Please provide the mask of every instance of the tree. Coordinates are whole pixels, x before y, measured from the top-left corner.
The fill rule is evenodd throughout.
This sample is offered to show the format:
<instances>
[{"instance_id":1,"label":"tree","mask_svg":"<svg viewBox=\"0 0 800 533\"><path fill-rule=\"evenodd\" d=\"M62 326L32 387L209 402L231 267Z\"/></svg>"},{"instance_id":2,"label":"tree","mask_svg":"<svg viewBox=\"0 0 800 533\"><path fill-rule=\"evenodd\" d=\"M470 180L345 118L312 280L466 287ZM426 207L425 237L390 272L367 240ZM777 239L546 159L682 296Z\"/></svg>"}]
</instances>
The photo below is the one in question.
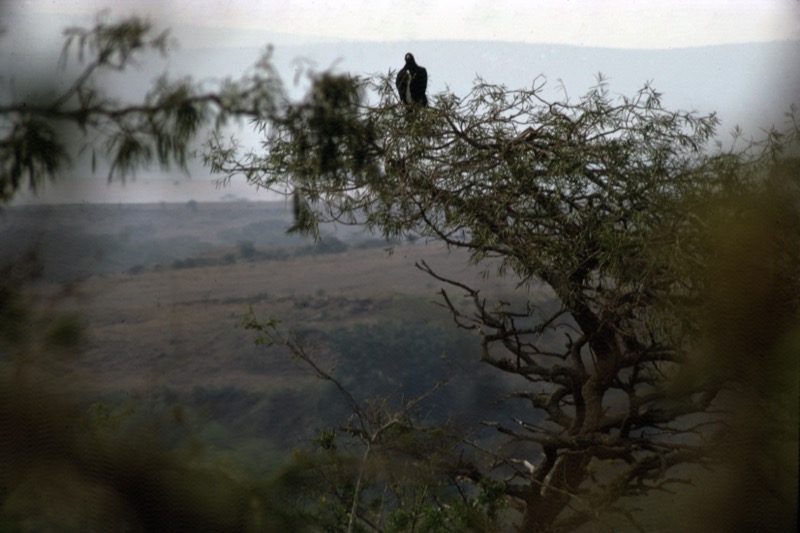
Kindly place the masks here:
<instances>
[{"instance_id":1,"label":"tree","mask_svg":"<svg viewBox=\"0 0 800 533\"><path fill-rule=\"evenodd\" d=\"M212 142L206 159L228 178L243 173L252 184L280 191L300 191L310 207L292 230L316 234L320 222L359 224L392 238L410 232L469 251L472 263L484 265L488 274L515 277L523 293L530 285L544 283L562 304L552 312L531 301L520 307L487 298L478 289L440 275L425 262L417 266L444 284L440 297L459 327L475 331L485 363L517 379L506 398L527 404L528 417L491 423L514 447L512 453L483 449L492 459L487 467L467 470L476 484L491 474L521 513L521 531L569 531L609 511L637 520L623 499L692 482L687 465L707 465L710 448L725 439L730 421L719 412L733 376L701 366L708 312L716 304L714 258L720 255L720 242L708 231L749 211L752 200L777 189L796 194L797 175L783 181L767 178L767 170L796 138L796 128L786 136L773 131L764 142L744 142L729 149L712 146L717 118L663 109L658 92L648 85L631 97L612 99L603 80L577 101L545 99L541 79L530 89L512 90L478 80L469 95L437 94L432 108L409 113L395 101L389 76L365 82L327 73L318 77L305 100L287 107L283 121L256 121L264 133L263 149L240 155L230 146ZM776 307L796 318L798 249L796 205L775 205L787 225L762 238L781 244L770 249L768 281L783 286ZM453 303L453 290L472 299L473 309L468 313ZM364 104L364 92L377 95L377 103ZM544 335L555 335L559 342L541 343Z\"/></svg>"}]
</instances>

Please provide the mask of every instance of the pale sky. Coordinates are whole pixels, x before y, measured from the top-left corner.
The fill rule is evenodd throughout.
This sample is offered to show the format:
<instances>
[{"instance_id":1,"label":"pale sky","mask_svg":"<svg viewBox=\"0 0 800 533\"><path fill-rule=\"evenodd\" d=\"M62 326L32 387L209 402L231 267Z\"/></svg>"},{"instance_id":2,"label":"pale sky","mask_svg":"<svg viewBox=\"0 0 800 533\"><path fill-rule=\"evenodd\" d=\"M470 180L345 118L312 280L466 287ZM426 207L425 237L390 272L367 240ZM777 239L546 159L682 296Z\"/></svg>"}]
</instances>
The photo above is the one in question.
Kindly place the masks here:
<instances>
[{"instance_id":1,"label":"pale sky","mask_svg":"<svg viewBox=\"0 0 800 533\"><path fill-rule=\"evenodd\" d=\"M152 19L157 30L169 28L183 50L197 48L262 49L264 45L303 45L324 42L375 42L398 43L412 41L495 41L631 49L670 49L721 44L800 41L800 0L426 0L131 0L0 0L0 28L7 30L2 43L8 50L41 51L45 68L50 69L63 43L62 29L70 25L90 26L100 12L106 9L112 20L135 13ZM225 195L260 199L264 193L242 184L220 191L205 176L159 178L143 170L135 182L105 186L105 174L88 179L50 184L35 197L28 192L19 196L16 203L65 202L185 201L190 198L205 202ZM440 64L438 84L430 90L442 90L448 79L440 73L445 70ZM426 65L434 71L433 49L429 46ZM471 75L487 66L466 68ZM757 69L748 75L756 81ZM330 54L340 54L335 45Z\"/></svg>"},{"instance_id":2,"label":"pale sky","mask_svg":"<svg viewBox=\"0 0 800 533\"><path fill-rule=\"evenodd\" d=\"M482 40L564 44L624 48L666 48L800 39L800 2L795 0L405 0L15 0L5 5L13 13L32 15L43 13L57 15L67 20L77 17L92 17L101 9L108 8L113 15L146 14L161 25L173 28L185 46L199 45L210 36L201 31L191 32L186 27L229 29L228 38L238 46L251 43L241 42L249 35L263 43L263 35L285 34L277 40L297 41L344 40L393 41L424 40Z\"/></svg>"}]
</instances>

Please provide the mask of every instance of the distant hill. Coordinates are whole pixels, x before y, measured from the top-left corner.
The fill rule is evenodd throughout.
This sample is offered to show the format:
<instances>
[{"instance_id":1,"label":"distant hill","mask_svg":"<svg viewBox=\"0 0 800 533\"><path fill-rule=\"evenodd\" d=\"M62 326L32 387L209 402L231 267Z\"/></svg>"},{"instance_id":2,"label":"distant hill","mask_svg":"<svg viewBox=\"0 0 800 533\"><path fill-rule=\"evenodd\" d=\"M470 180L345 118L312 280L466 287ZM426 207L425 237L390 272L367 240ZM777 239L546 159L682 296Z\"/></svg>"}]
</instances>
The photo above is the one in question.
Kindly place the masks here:
<instances>
[{"instance_id":1,"label":"distant hill","mask_svg":"<svg viewBox=\"0 0 800 533\"><path fill-rule=\"evenodd\" d=\"M386 246L385 242L358 229L330 226L323 229L323 241L317 245L309 238L287 235L286 231L292 222L290 211L280 202L240 203L204 203L188 202L183 204L97 204L18 206L6 207L0 214L0 264L4 264L32 250L36 252L42 264L45 280L64 281L87 278L91 276L192 265L210 261L208 253L222 261L226 254L250 255L244 259L327 253L350 246L362 248L375 241L378 246Z\"/></svg>"}]
</instances>

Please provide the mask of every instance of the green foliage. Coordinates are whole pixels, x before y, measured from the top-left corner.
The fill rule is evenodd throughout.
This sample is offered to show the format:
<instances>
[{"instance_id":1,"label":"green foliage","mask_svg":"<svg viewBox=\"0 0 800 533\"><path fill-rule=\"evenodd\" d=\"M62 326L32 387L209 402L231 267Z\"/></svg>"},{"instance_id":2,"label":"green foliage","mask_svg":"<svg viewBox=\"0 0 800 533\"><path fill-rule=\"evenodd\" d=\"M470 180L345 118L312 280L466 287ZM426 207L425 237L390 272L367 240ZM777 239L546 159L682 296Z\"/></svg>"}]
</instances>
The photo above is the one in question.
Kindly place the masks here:
<instances>
[{"instance_id":1,"label":"green foliage","mask_svg":"<svg viewBox=\"0 0 800 533\"><path fill-rule=\"evenodd\" d=\"M0 384L0 428L5 436L0 444L0 460L4 466L0 473L0 521L9 530L36 530L82 531L112 528L116 529L218 531L305 531L307 526L292 506L293 488L279 481L260 480L227 471L218 459L206 463L198 454L165 449L153 431L131 423L136 415L125 408L113 411L104 405L94 405L89 417L82 417L77 409L47 391L13 382L3 375Z\"/></svg>"},{"instance_id":2,"label":"green foliage","mask_svg":"<svg viewBox=\"0 0 800 533\"><path fill-rule=\"evenodd\" d=\"M59 135L53 126L38 118L27 116L10 125L3 124L11 131L0 141L0 188L0 202L6 203L22 185L23 178L27 177L29 189L36 191L39 186L41 176L54 177L56 173L68 160L66 150L59 140Z\"/></svg>"},{"instance_id":3,"label":"green foliage","mask_svg":"<svg viewBox=\"0 0 800 533\"><path fill-rule=\"evenodd\" d=\"M0 266L0 358L3 362L12 361L21 368L30 365L37 367L50 363L64 355L75 355L83 348L86 338L85 324L79 315L72 313L46 313L31 305L31 297L24 288L42 275L41 264L37 255L31 252L15 261Z\"/></svg>"},{"instance_id":4,"label":"green foliage","mask_svg":"<svg viewBox=\"0 0 800 533\"><path fill-rule=\"evenodd\" d=\"M4 265L0 272L1 281L0 282L0 325L0 348L4 352L10 348L15 347L24 341L30 319L29 315L30 311L26 305L23 297L20 293L16 284L20 282L19 275L19 265Z\"/></svg>"},{"instance_id":5,"label":"green foliage","mask_svg":"<svg viewBox=\"0 0 800 533\"><path fill-rule=\"evenodd\" d=\"M58 349L75 351L81 348L85 341L85 333L86 329L83 321L79 316L71 315L64 315L55 320L49 325L44 333L45 341L51 348Z\"/></svg>"},{"instance_id":6,"label":"green foliage","mask_svg":"<svg viewBox=\"0 0 800 533\"><path fill-rule=\"evenodd\" d=\"M137 169L157 163L163 168L175 167L184 170L192 153L191 144L203 127L212 123L219 127L231 117L276 116L282 88L269 62L269 50L248 76L238 81L225 80L218 83L214 90L204 91L198 83L189 78L174 81L162 76L139 101L124 102L106 93L102 85L103 74L123 73L149 53L166 54L171 42L167 31L155 32L151 22L135 16L117 21L110 21L100 16L92 28L71 27L65 30L66 39L59 65L66 70L73 60L77 65L77 72L67 84L67 89L46 98L37 95L53 93L52 87L16 88L14 73L5 73L2 80L8 87L0 87L0 201L7 202L24 185L22 179L27 177L29 189L36 190L45 178L55 179L69 163L74 138L82 139L81 153L90 151L92 171L96 170L98 151L109 161L109 179L130 177ZM61 86L63 76L53 76L51 86Z\"/></svg>"},{"instance_id":7,"label":"green foliage","mask_svg":"<svg viewBox=\"0 0 800 533\"><path fill-rule=\"evenodd\" d=\"M88 415L85 419L85 425L87 430L92 432L117 431L122 423L135 413L135 409L131 405L127 405L117 408L101 402L97 402L90 406Z\"/></svg>"},{"instance_id":8,"label":"green foliage","mask_svg":"<svg viewBox=\"0 0 800 533\"><path fill-rule=\"evenodd\" d=\"M297 484L297 493L305 518L324 531L368 531L371 525L379 525L384 530L398 533L412 531L433 533L455 531L488 532L497 530L496 516L492 515L484 495L468 496L451 490L445 471L429 460L439 455L446 448L453 444L450 438L443 439L435 434L406 427L405 434L416 434L415 440L426 441L429 455L415 451L391 435L387 435L385 444L374 448L372 453L363 455L363 449L344 433L322 432L313 442L315 450L311 453L296 452L291 464L287 466L282 476L291 476ZM358 519L351 525L351 514L354 508ZM354 498L359 502L356 506L351 506Z\"/></svg>"}]
</instances>

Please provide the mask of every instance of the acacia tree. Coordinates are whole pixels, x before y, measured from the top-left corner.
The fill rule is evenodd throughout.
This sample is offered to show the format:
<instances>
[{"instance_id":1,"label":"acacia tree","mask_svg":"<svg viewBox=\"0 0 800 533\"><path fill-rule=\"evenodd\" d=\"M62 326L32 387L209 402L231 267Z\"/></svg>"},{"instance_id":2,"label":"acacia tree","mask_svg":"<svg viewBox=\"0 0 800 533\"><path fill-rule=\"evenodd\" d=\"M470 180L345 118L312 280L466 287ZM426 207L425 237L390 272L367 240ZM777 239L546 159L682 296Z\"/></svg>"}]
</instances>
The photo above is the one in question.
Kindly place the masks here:
<instances>
[{"instance_id":1,"label":"acacia tree","mask_svg":"<svg viewBox=\"0 0 800 533\"><path fill-rule=\"evenodd\" d=\"M569 531L607 511L635 518L622 499L691 482L680 465L705 464L711 447L726 435L725 418L717 411L729 376L716 372L691 372L700 348L702 316L709 278L708 264L718 251L705 228L716 217L737 217L732 198L744 198L770 186L763 170L778 157L788 139L772 131L765 143L748 143L740 149L712 148L717 118L667 110L649 85L631 97L611 97L603 80L577 101L547 99L540 79L530 89L512 90L478 80L469 95L437 94L430 109L411 109L397 103L390 76L364 82L328 73L319 77L305 100L287 108L281 120L258 121L264 137L260 150L242 154L214 139L209 145L206 162L228 178L242 173L253 185L296 194L302 201L293 230L316 234L320 222L358 224L391 238L408 232L469 251L472 263L485 265L488 274L514 277L524 295L532 285L544 284L561 303L555 310L542 308L531 298L523 307L487 297L477 289L441 275L423 261L417 266L444 284L440 297L459 327L475 331L485 363L516 379L506 398L523 402L530 408L528 417L490 422L513 446L514 453L491 450L473 443L492 459L484 467L453 465L476 484L491 474L520 513L522 531ZM787 242L795 247L772 273L793 286L798 238L794 231ZM471 298L471 312L454 303L454 294ZM789 291L787 308L796 309L796 291ZM377 102L364 104L364 95L377 96Z\"/></svg>"}]
</instances>

